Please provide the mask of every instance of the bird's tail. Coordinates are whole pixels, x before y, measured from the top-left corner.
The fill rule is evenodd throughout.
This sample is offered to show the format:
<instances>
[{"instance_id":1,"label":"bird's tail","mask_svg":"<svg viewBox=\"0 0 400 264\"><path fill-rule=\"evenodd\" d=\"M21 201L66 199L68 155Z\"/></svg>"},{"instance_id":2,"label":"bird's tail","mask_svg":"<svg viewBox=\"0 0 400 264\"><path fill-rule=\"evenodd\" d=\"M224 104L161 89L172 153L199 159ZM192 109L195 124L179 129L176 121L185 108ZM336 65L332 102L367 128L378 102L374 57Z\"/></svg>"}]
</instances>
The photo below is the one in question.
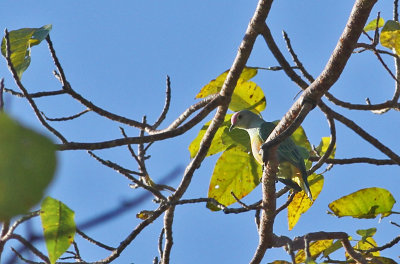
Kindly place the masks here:
<instances>
[{"instance_id":1,"label":"bird's tail","mask_svg":"<svg viewBox=\"0 0 400 264\"><path fill-rule=\"evenodd\" d=\"M312 193L311 192L308 181L308 175L305 167L303 163L301 167L300 165L300 171L301 175L300 184L301 189L305 192L311 201L313 201Z\"/></svg>"}]
</instances>

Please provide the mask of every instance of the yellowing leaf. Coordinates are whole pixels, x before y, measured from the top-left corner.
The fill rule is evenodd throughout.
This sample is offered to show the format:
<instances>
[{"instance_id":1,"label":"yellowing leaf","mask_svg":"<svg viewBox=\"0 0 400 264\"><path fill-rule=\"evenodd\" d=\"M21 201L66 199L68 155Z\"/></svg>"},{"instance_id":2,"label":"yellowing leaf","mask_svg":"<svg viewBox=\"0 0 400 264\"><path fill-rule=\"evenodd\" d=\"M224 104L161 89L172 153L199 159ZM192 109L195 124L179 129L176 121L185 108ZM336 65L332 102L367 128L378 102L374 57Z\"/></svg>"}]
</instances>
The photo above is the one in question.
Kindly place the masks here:
<instances>
[{"instance_id":1,"label":"yellowing leaf","mask_svg":"<svg viewBox=\"0 0 400 264\"><path fill-rule=\"evenodd\" d=\"M46 25L40 28L23 28L18 30L14 30L9 32L9 36L11 51L11 60L16 71L19 77L20 78L29 65L31 60L30 55L30 48L38 44L47 37L53 25ZM2 55L5 57L6 55L5 38L3 38L1 48Z\"/></svg>"},{"instance_id":2,"label":"yellowing leaf","mask_svg":"<svg viewBox=\"0 0 400 264\"><path fill-rule=\"evenodd\" d=\"M225 116L224 123L220 126L215 135L212 142L208 152L207 156L213 155L222 151L223 151L229 147L230 146L223 143L222 136L223 134L230 133L227 131L230 125L230 119L232 115L233 114L229 114ZM211 123L211 121L209 121L202 127L199 133L195 139L193 140L189 146L190 157L193 158L197 153L200 147L200 143L206 131Z\"/></svg>"},{"instance_id":3,"label":"yellowing leaf","mask_svg":"<svg viewBox=\"0 0 400 264\"><path fill-rule=\"evenodd\" d=\"M304 148L308 151L311 151L311 145L309 141L303 128L304 127L299 126L291 136L292 139L297 146L300 146Z\"/></svg>"},{"instance_id":4,"label":"yellowing leaf","mask_svg":"<svg viewBox=\"0 0 400 264\"><path fill-rule=\"evenodd\" d=\"M362 236L362 240L364 240L368 237L373 237L377 230L376 228L370 228L368 229L361 229L356 231L357 234L361 236Z\"/></svg>"},{"instance_id":5,"label":"yellowing leaf","mask_svg":"<svg viewBox=\"0 0 400 264\"><path fill-rule=\"evenodd\" d=\"M385 189L376 187L370 188L362 189L353 193L343 197L329 204L329 207L335 215L339 217L346 216L351 216L355 218L374 218L381 213L383 218L391 214L391 210L395 202L396 202L391 193Z\"/></svg>"},{"instance_id":6,"label":"yellowing leaf","mask_svg":"<svg viewBox=\"0 0 400 264\"><path fill-rule=\"evenodd\" d=\"M313 202L310 201L304 191L302 191L295 194L293 201L289 204L288 209L288 222L289 230L292 230L297 223L301 215L304 213L312 206ZM310 189L314 200L318 197L322 189L324 181L324 177L321 175L313 174L308 177L308 181L310 185Z\"/></svg>"},{"instance_id":7,"label":"yellowing leaf","mask_svg":"<svg viewBox=\"0 0 400 264\"><path fill-rule=\"evenodd\" d=\"M198 94L197 93L196 98L204 98L210 95L218 93L221 89L229 71L230 70L227 70L202 88ZM242 72L239 78L237 85L238 85L249 80L254 77L257 73L257 68L245 67Z\"/></svg>"},{"instance_id":8,"label":"yellowing leaf","mask_svg":"<svg viewBox=\"0 0 400 264\"><path fill-rule=\"evenodd\" d=\"M333 242L333 240L318 240L320 241L311 242L309 248L311 257L314 259L319 256L322 252L331 246ZM302 263L306 261L306 259L306 258L304 250L299 250L295 256L296 263ZM312 260L307 260L307 261L311 261Z\"/></svg>"},{"instance_id":9,"label":"yellowing leaf","mask_svg":"<svg viewBox=\"0 0 400 264\"><path fill-rule=\"evenodd\" d=\"M244 109L255 110L259 113L265 109L266 105L266 101L265 96L262 90L256 83L249 81L243 82L237 85L233 93L231 102L229 106L229 109L236 112Z\"/></svg>"},{"instance_id":10,"label":"yellowing leaf","mask_svg":"<svg viewBox=\"0 0 400 264\"><path fill-rule=\"evenodd\" d=\"M324 155L328 148L330 143L331 138L329 137L323 137L319 145L316 149L319 155L322 156ZM333 158L332 159L335 157L336 145L335 143L333 150L329 156L329 158Z\"/></svg>"},{"instance_id":11,"label":"yellowing leaf","mask_svg":"<svg viewBox=\"0 0 400 264\"><path fill-rule=\"evenodd\" d=\"M397 22L392 20L388 20L385 24L381 32L380 37L380 41L381 45L390 49L394 49L397 55L400 51L400 24Z\"/></svg>"},{"instance_id":12,"label":"yellowing leaf","mask_svg":"<svg viewBox=\"0 0 400 264\"><path fill-rule=\"evenodd\" d=\"M49 256L50 261L52 264L68 249L70 245L73 241L76 230L76 226L74 220L74 212L64 204L60 201L57 200L50 197L46 197L43 201L41 207L41 212L40 212L45 241Z\"/></svg>"},{"instance_id":13,"label":"yellowing leaf","mask_svg":"<svg viewBox=\"0 0 400 264\"><path fill-rule=\"evenodd\" d=\"M336 240L334 243L323 251L323 257L326 257L330 255L330 254L343 247L341 240ZM349 239L350 241L350 238Z\"/></svg>"},{"instance_id":14,"label":"yellowing leaf","mask_svg":"<svg viewBox=\"0 0 400 264\"><path fill-rule=\"evenodd\" d=\"M55 146L48 138L22 126L13 120L4 113L0 113L0 212L0 220L5 220L17 215L25 213L42 199L45 190L53 178L56 166L56 159Z\"/></svg>"},{"instance_id":15,"label":"yellowing leaf","mask_svg":"<svg viewBox=\"0 0 400 264\"><path fill-rule=\"evenodd\" d=\"M252 78L257 74L257 68L245 67L242 72L235 88L230 105L229 104L229 109L236 112L244 109L248 109L253 110L258 113L264 110L266 106L266 102L264 94L262 90L256 83L249 81ZM218 93L221 89L229 71L226 71L220 75L202 88L195 98L204 98L210 95Z\"/></svg>"},{"instance_id":16,"label":"yellowing leaf","mask_svg":"<svg viewBox=\"0 0 400 264\"><path fill-rule=\"evenodd\" d=\"M354 247L355 249L362 250L367 250L372 248L377 247L377 243L375 241L372 237L367 237L364 242L363 240L362 240L357 243ZM371 252L370 254L374 256L380 256L379 250L375 252Z\"/></svg>"},{"instance_id":17,"label":"yellowing leaf","mask_svg":"<svg viewBox=\"0 0 400 264\"><path fill-rule=\"evenodd\" d=\"M379 18L378 27L377 25L377 19L374 19L367 24L364 28L364 31L369 32L367 31L375 30L377 27L379 28L384 26L384 20L383 18Z\"/></svg>"},{"instance_id":18,"label":"yellowing leaf","mask_svg":"<svg viewBox=\"0 0 400 264\"><path fill-rule=\"evenodd\" d=\"M233 192L237 198L241 199L248 194L259 184L259 180L262 174L261 166L257 164L257 163L251 154L244 152L238 147L232 147L224 152L218 160L215 166L209 187L208 197L216 199L219 202L227 206L236 202L236 201L230 192ZM216 211L220 209L208 202L207 207L212 210Z\"/></svg>"}]
</instances>

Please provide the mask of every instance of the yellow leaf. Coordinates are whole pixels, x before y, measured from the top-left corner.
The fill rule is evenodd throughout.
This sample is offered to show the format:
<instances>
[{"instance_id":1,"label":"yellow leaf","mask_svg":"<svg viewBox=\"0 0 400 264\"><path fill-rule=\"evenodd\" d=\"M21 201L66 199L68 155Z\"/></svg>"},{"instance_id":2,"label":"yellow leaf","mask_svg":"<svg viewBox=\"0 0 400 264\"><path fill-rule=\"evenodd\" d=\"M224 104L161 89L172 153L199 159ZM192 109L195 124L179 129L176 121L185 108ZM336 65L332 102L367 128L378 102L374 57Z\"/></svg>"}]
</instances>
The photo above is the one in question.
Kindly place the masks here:
<instances>
[{"instance_id":1,"label":"yellow leaf","mask_svg":"<svg viewBox=\"0 0 400 264\"><path fill-rule=\"evenodd\" d=\"M195 98L204 98L210 95L218 93L220 91L229 71L230 70L228 70L221 74L215 79L209 82L207 85L203 86L199 93L197 94ZM239 78L237 85L238 85L249 80L254 77L257 73L257 68L245 67L242 72Z\"/></svg>"},{"instance_id":2,"label":"yellow leaf","mask_svg":"<svg viewBox=\"0 0 400 264\"><path fill-rule=\"evenodd\" d=\"M255 83L251 81L246 81L248 82L243 82L237 85L232 96L231 102L229 106L229 109L235 112L245 109L254 110L258 113L264 110L266 106L266 101L265 96L261 88Z\"/></svg>"},{"instance_id":3,"label":"yellow leaf","mask_svg":"<svg viewBox=\"0 0 400 264\"><path fill-rule=\"evenodd\" d=\"M317 241L310 243L309 249L311 257L314 259L319 256L322 252L328 248L333 244L333 240L320 240L318 241ZM296 263L302 263L306 261L306 259L305 253L304 250L299 250L296 255L295 257ZM311 261L312 260L307 260L307 261Z\"/></svg>"},{"instance_id":4,"label":"yellow leaf","mask_svg":"<svg viewBox=\"0 0 400 264\"><path fill-rule=\"evenodd\" d=\"M360 190L343 197L329 204L329 207L336 216L341 217L346 216L350 216L356 218L374 218L381 213L383 218L390 215L393 206L396 201L388 190L382 188L374 187Z\"/></svg>"},{"instance_id":5,"label":"yellow leaf","mask_svg":"<svg viewBox=\"0 0 400 264\"><path fill-rule=\"evenodd\" d=\"M368 237L364 240L362 240L357 243L354 247L355 249L362 250L366 250L377 247L377 244L375 240L371 237ZM369 253L373 256L380 256L379 250L375 252L374 252Z\"/></svg>"},{"instance_id":6,"label":"yellow leaf","mask_svg":"<svg viewBox=\"0 0 400 264\"><path fill-rule=\"evenodd\" d=\"M397 55L400 51L400 24L397 22L392 20L388 20L385 24L381 32L380 37L380 41L381 45L390 49L394 49Z\"/></svg>"},{"instance_id":7,"label":"yellow leaf","mask_svg":"<svg viewBox=\"0 0 400 264\"><path fill-rule=\"evenodd\" d=\"M377 27L379 28L383 26L384 26L384 20L383 18L379 18L378 27L377 25L377 19L374 19L367 24L364 28L364 31L369 32L367 31L375 30Z\"/></svg>"},{"instance_id":8,"label":"yellow leaf","mask_svg":"<svg viewBox=\"0 0 400 264\"><path fill-rule=\"evenodd\" d=\"M213 155L222 151L223 151L229 147L230 146L223 143L222 136L223 134L230 133L227 131L230 125L230 119L232 115L233 114L229 114L225 116L224 123L220 126L215 135L212 142L208 152L207 156ZM200 147L200 143L206 131L211 123L211 121L209 121L203 126L197 136L191 143L189 146L190 157L193 158L197 153Z\"/></svg>"},{"instance_id":9,"label":"yellow leaf","mask_svg":"<svg viewBox=\"0 0 400 264\"><path fill-rule=\"evenodd\" d=\"M288 209L288 222L289 230L292 230L297 223L301 215L304 213L312 206L313 202L310 201L304 191L302 191L295 194L293 201L289 204ZM324 181L324 177L321 175L313 174L308 177L311 192L314 200L318 197L322 189Z\"/></svg>"},{"instance_id":10,"label":"yellow leaf","mask_svg":"<svg viewBox=\"0 0 400 264\"><path fill-rule=\"evenodd\" d=\"M321 138L321 141L319 145L316 149L319 155L322 156L324 155L328 148L330 143L331 138L329 137L325 137ZM333 158L332 159L335 157L336 145L335 143L333 150L329 156L329 158Z\"/></svg>"},{"instance_id":11,"label":"yellow leaf","mask_svg":"<svg viewBox=\"0 0 400 264\"><path fill-rule=\"evenodd\" d=\"M232 147L224 152L218 160L215 166L209 187L208 197L216 199L218 202L227 206L236 202L235 198L232 196L231 192L233 192L237 198L241 199L248 194L259 184L259 180L262 174L262 170L251 154L242 151L241 147ZM220 209L208 202L207 207L212 210L216 211Z\"/></svg>"}]
</instances>

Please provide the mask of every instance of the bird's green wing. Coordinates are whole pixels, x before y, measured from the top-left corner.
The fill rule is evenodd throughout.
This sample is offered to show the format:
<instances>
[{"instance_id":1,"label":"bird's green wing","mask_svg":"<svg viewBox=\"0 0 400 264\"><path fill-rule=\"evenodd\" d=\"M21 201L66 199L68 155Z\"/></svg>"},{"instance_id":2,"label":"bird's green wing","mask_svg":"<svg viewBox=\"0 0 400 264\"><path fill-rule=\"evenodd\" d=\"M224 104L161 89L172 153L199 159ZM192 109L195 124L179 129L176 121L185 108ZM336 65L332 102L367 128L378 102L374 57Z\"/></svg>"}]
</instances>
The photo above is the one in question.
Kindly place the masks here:
<instances>
[{"instance_id":1,"label":"bird's green wing","mask_svg":"<svg viewBox=\"0 0 400 264\"><path fill-rule=\"evenodd\" d=\"M274 123L270 122L265 122L261 124L259 132L260 137L265 143L265 141L271 133L275 127L276 125Z\"/></svg>"}]
</instances>

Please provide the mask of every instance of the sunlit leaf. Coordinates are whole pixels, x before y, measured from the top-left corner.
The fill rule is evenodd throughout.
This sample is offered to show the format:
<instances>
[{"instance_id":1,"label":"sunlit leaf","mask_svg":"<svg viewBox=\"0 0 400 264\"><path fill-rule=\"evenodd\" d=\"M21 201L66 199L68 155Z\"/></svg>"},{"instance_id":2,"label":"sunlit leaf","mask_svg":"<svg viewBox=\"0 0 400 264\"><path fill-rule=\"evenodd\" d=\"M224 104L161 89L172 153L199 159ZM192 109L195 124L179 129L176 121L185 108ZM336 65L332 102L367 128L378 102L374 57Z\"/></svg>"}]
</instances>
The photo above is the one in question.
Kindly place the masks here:
<instances>
[{"instance_id":1,"label":"sunlit leaf","mask_svg":"<svg viewBox=\"0 0 400 264\"><path fill-rule=\"evenodd\" d=\"M374 19L367 24L364 28L364 31L369 32L367 31L375 30L377 28L383 27L384 25L384 20L383 18L379 18L378 27L377 24L377 19Z\"/></svg>"},{"instance_id":2,"label":"sunlit leaf","mask_svg":"<svg viewBox=\"0 0 400 264\"><path fill-rule=\"evenodd\" d=\"M375 241L372 237L368 237L364 240L362 240L357 243L354 247L355 249L362 250L366 250L377 247L377 243ZM371 254L373 256L380 256L380 255L379 251L375 251L375 252L368 253Z\"/></svg>"},{"instance_id":3,"label":"sunlit leaf","mask_svg":"<svg viewBox=\"0 0 400 264\"><path fill-rule=\"evenodd\" d=\"M397 55L400 51L400 23L392 20L388 20L385 24L381 32L380 37L380 41L381 45L390 49L394 49Z\"/></svg>"},{"instance_id":4,"label":"sunlit leaf","mask_svg":"<svg viewBox=\"0 0 400 264\"><path fill-rule=\"evenodd\" d=\"M329 146L331 138L329 137L323 137L319 145L316 149L316 150L320 156L323 156L327 150ZM333 149L330 155L329 154L329 158L333 159L335 157L336 145L337 144L335 144Z\"/></svg>"},{"instance_id":5,"label":"sunlit leaf","mask_svg":"<svg viewBox=\"0 0 400 264\"><path fill-rule=\"evenodd\" d=\"M196 98L204 98L210 95L218 93L221 89L229 71L230 70L227 70L215 79L211 81L200 90L200 91L196 96ZM244 82L246 82L252 78L257 74L257 68L245 67L242 72L237 83L238 85Z\"/></svg>"},{"instance_id":6,"label":"sunlit leaf","mask_svg":"<svg viewBox=\"0 0 400 264\"><path fill-rule=\"evenodd\" d=\"M343 247L341 240L336 240L333 244L324 250L322 255L324 256L322 257L326 257L330 255L330 254Z\"/></svg>"},{"instance_id":7,"label":"sunlit leaf","mask_svg":"<svg viewBox=\"0 0 400 264\"><path fill-rule=\"evenodd\" d=\"M245 67L242 72L235 88L229 107L229 109L236 112L241 110L246 109L252 110L258 113L264 110L266 106L266 102L264 94L261 88L255 83L249 80L254 77L257 73L258 69L250 67ZM210 95L218 93L221 89L229 71L226 71L220 75L202 88L195 98L204 98Z\"/></svg>"},{"instance_id":8,"label":"sunlit leaf","mask_svg":"<svg viewBox=\"0 0 400 264\"><path fill-rule=\"evenodd\" d=\"M313 202L309 200L307 196L304 191L302 191L295 194L293 201L289 204L288 209L288 222L289 230L292 230L297 223L301 215L304 213L312 206ZM324 179L323 175L317 174L313 174L308 177L308 181L310 185L310 189L315 202L323 187Z\"/></svg>"},{"instance_id":9,"label":"sunlit leaf","mask_svg":"<svg viewBox=\"0 0 400 264\"><path fill-rule=\"evenodd\" d=\"M267 264L290 264L292 263L284 260L276 260Z\"/></svg>"},{"instance_id":10,"label":"sunlit leaf","mask_svg":"<svg viewBox=\"0 0 400 264\"><path fill-rule=\"evenodd\" d=\"M233 147L225 151L218 160L215 166L209 186L208 197L216 199L219 202L227 206L236 202L236 201L230 192L233 192L237 198L241 199L252 191L259 183L262 171L261 167L249 153L243 152L241 148L237 147ZM207 207L210 209L215 211L220 209L208 202Z\"/></svg>"},{"instance_id":11,"label":"sunlit leaf","mask_svg":"<svg viewBox=\"0 0 400 264\"><path fill-rule=\"evenodd\" d=\"M49 256L50 262L53 264L69 247L73 241L76 230L76 227L74 219L74 212L64 204L60 201L57 200L50 197L46 197L42 203L40 212L43 231L44 231L44 236Z\"/></svg>"},{"instance_id":12,"label":"sunlit leaf","mask_svg":"<svg viewBox=\"0 0 400 264\"><path fill-rule=\"evenodd\" d=\"M362 189L353 193L343 197L329 204L329 207L335 215L339 217L346 216L351 216L355 218L374 218L381 213L383 218L391 214L391 210L395 202L396 202L391 193L385 189L376 187L370 188Z\"/></svg>"},{"instance_id":13,"label":"sunlit leaf","mask_svg":"<svg viewBox=\"0 0 400 264\"><path fill-rule=\"evenodd\" d=\"M309 246L310 256L313 259L317 258L321 253L332 245L333 241L334 240L318 240L320 241L311 242ZM296 263L302 263L306 261L306 258L304 250L299 250L295 256ZM307 260L310 261L312 260Z\"/></svg>"},{"instance_id":14,"label":"sunlit leaf","mask_svg":"<svg viewBox=\"0 0 400 264\"><path fill-rule=\"evenodd\" d=\"M213 155L225 150L230 146L223 143L222 139L222 134L230 133L227 131L230 125L230 119L232 115L233 114L229 114L225 116L224 123L220 126L215 135L212 142L208 152L207 156ZM206 131L211 123L211 121L209 121L203 126L197 136L191 143L189 146L190 157L193 158L197 153L200 147L200 143Z\"/></svg>"},{"instance_id":15,"label":"sunlit leaf","mask_svg":"<svg viewBox=\"0 0 400 264\"><path fill-rule=\"evenodd\" d=\"M261 88L255 83L251 81L246 81L248 82L243 82L237 85L232 96L231 102L229 106L229 109L236 112L244 109L255 110L259 113L265 109L266 105L266 101L265 96Z\"/></svg>"},{"instance_id":16,"label":"sunlit leaf","mask_svg":"<svg viewBox=\"0 0 400 264\"><path fill-rule=\"evenodd\" d=\"M9 117L4 113L0 113L0 190L0 220L8 219L19 214L25 213L42 199L44 191L53 178L56 166L56 159L55 146L48 138L20 125Z\"/></svg>"},{"instance_id":17,"label":"sunlit leaf","mask_svg":"<svg viewBox=\"0 0 400 264\"><path fill-rule=\"evenodd\" d=\"M362 240L365 240L366 238L374 236L375 232L376 234L377 229L375 228L371 228L367 229L361 229L356 231L357 234L361 236L362 236Z\"/></svg>"},{"instance_id":18,"label":"sunlit leaf","mask_svg":"<svg viewBox=\"0 0 400 264\"><path fill-rule=\"evenodd\" d=\"M20 78L29 65L31 60L30 54L32 46L38 45L41 41L45 39L49 33L53 25L46 25L40 28L23 28L18 30L14 30L9 32L9 36L11 52L11 60L16 71L19 77ZM6 55L5 38L3 37L1 48L2 55L5 57Z\"/></svg>"}]
</instances>

